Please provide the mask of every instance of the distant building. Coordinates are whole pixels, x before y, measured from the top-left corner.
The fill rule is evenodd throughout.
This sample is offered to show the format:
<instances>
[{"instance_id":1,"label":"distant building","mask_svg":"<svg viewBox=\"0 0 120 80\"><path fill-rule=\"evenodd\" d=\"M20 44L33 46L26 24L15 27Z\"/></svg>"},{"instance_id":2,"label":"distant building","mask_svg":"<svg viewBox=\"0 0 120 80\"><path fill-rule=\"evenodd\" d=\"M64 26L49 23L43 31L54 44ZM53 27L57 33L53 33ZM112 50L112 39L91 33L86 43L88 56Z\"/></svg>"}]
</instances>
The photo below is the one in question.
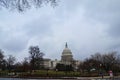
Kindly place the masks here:
<instances>
[{"instance_id":1,"label":"distant building","mask_svg":"<svg viewBox=\"0 0 120 80\"><path fill-rule=\"evenodd\" d=\"M44 67L47 68L51 69L55 69L55 68L58 63L66 65L72 65L73 66L75 70L79 68L78 67L80 63L80 61L78 60L73 59L73 56L71 51L68 47L67 42L65 45L65 49L64 47L61 57L61 60L56 60L58 59L53 60L49 59L44 59Z\"/></svg>"},{"instance_id":2,"label":"distant building","mask_svg":"<svg viewBox=\"0 0 120 80\"><path fill-rule=\"evenodd\" d=\"M73 56L71 51L68 47L67 43L66 42L65 48L62 53L61 59L61 63L67 65L73 64L71 63L75 60L73 60Z\"/></svg>"},{"instance_id":3,"label":"distant building","mask_svg":"<svg viewBox=\"0 0 120 80\"><path fill-rule=\"evenodd\" d=\"M51 68L52 67L51 63L51 59L44 59L44 68L47 69Z\"/></svg>"}]
</instances>

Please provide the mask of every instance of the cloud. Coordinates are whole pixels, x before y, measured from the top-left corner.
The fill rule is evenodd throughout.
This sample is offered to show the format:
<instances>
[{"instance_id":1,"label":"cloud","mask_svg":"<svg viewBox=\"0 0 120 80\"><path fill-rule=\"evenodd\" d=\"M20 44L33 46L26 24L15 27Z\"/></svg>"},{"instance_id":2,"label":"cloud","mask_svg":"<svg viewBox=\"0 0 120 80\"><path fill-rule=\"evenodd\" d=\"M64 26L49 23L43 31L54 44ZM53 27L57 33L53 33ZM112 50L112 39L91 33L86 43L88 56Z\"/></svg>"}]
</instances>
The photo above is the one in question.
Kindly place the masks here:
<instances>
[{"instance_id":1,"label":"cloud","mask_svg":"<svg viewBox=\"0 0 120 80\"><path fill-rule=\"evenodd\" d=\"M108 31L108 33L109 33L111 37L118 39L119 38L120 40L120 34L119 36L120 32L120 26L119 19L118 21L112 24Z\"/></svg>"},{"instance_id":2,"label":"cloud","mask_svg":"<svg viewBox=\"0 0 120 80\"><path fill-rule=\"evenodd\" d=\"M120 9L119 11L120 7L119 5L120 1L119 0L113 1L115 0L108 1L110 0L103 0L99 1L91 0L93 1L89 1L85 2L83 6L84 6L86 13L85 12L86 17L90 17L88 18L93 19L104 24L109 25L109 29L107 31L109 35L110 36L115 37L119 37L119 29L120 31L119 26L120 25L119 22L120 18L119 13L120 15Z\"/></svg>"},{"instance_id":3,"label":"cloud","mask_svg":"<svg viewBox=\"0 0 120 80\"><path fill-rule=\"evenodd\" d=\"M21 34L23 33L11 32L11 28L10 30L6 28L3 29L2 27L1 30L0 39L1 37L0 41L0 45L1 43L0 47L11 52L19 52L25 48L25 44L28 42L26 42L27 40L25 37L23 40L24 35Z\"/></svg>"},{"instance_id":4,"label":"cloud","mask_svg":"<svg viewBox=\"0 0 120 80\"><path fill-rule=\"evenodd\" d=\"M2 16L0 20L0 48L7 50L7 53L13 53L13 55L24 57L23 55L28 55L28 50L29 46L34 45L39 45L42 52L44 52L46 57L54 59L56 58L60 59L62 51L64 47L65 42L68 42L69 47L73 53L75 59L83 59L94 53L99 52L103 53L104 52L114 50L118 50L120 46L119 45L120 41L119 30L120 30L119 26L120 16L119 17L120 11L119 0L114 1L112 0L111 1L107 0L95 1L97 0L75 0L77 1L69 0L64 0L66 1L61 1L57 7L56 8L52 8L49 6L47 6L40 8L40 10L31 9L31 10L22 14L21 13L13 12L9 12L5 11L1 12Z\"/></svg>"},{"instance_id":5,"label":"cloud","mask_svg":"<svg viewBox=\"0 0 120 80\"><path fill-rule=\"evenodd\" d=\"M24 25L23 28L26 34L31 37L34 36L38 36L36 35L41 36L45 36L43 35L47 36L45 35L50 35L51 31L51 25L52 21L48 20L52 18L51 17L47 17L49 16L45 17L39 17L38 19L34 19L34 20Z\"/></svg>"}]
</instances>

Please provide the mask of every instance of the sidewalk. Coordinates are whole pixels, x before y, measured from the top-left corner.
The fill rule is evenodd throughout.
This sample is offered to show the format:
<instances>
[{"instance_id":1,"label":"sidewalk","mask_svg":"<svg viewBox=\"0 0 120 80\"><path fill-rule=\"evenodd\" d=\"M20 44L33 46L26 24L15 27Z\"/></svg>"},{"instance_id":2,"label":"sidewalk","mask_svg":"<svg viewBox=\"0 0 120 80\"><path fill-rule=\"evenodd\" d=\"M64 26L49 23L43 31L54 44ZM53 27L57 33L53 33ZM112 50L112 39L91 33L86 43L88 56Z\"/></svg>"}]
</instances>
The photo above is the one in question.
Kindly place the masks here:
<instances>
[{"instance_id":1,"label":"sidewalk","mask_svg":"<svg viewBox=\"0 0 120 80\"><path fill-rule=\"evenodd\" d=\"M77 79L79 80L110 80L110 76L104 76L104 78L102 79L102 77L78 77ZM114 79L116 80L120 80L120 76L114 76Z\"/></svg>"}]
</instances>

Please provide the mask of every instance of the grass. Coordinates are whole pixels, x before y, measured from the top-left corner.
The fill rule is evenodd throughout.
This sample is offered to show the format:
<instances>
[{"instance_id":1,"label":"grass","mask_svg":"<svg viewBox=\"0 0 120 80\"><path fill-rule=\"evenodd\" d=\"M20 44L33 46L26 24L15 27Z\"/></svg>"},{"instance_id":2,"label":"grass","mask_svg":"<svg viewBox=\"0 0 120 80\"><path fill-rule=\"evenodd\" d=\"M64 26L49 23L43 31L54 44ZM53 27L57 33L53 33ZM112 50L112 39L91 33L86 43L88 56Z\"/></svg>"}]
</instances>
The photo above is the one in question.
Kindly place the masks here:
<instances>
[{"instance_id":1,"label":"grass","mask_svg":"<svg viewBox=\"0 0 120 80\"><path fill-rule=\"evenodd\" d=\"M98 77L99 76L97 72L89 72L91 73L85 72L84 73L69 71L70 72L61 71L47 70L36 70L31 73L29 72L16 72L17 76L20 77ZM10 72L6 71L0 71L0 76L8 76L8 73Z\"/></svg>"},{"instance_id":2,"label":"grass","mask_svg":"<svg viewBox=\"0 0 120 80\"><path fill-rule=\"evenodd\" d=\"M72 72L59 71L47 70L49 71L45 70L37 70L31 73L31 74L27 72L24 72L23 74L23 72L19 75L22 76L28 76L41 77L76 77L80 76L80 72L74 72L70 71Z\"/></svg>"}]
</instances>

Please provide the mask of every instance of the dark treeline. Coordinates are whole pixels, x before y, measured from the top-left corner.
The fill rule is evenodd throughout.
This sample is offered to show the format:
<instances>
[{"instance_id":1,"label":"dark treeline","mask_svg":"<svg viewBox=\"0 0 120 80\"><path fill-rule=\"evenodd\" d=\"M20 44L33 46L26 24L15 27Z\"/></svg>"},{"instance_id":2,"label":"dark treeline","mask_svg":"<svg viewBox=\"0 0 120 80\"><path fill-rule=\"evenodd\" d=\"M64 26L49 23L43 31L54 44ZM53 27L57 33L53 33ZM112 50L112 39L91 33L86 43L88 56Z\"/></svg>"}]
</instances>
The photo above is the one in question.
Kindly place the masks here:
<instances>
[{"instance_id":1,"label":"dark treeline","mask_svg":"<svg viewBox=\"0 0 120 80\"><path fill-rule=\"evenodd\" d=\"M103 54L97 53L95 54L90 56L90 57L85 59L79 66L79 70L84 73L85 72L95 72L95 71L99 73L108 73L111 69L115 75L116 74L120 72L120 55L118 54L116 53L118 52L110 52L108 53Z\"/></svg>"},{"instance_id":2,"label":"dark treeline","mask_svg":"<svg viewBox=\"0 0 120 80\"><path fill-rule=\"evenodd\" d=\"M31 73L36 70L47 70L44 67L44 57L43 59L44 54L45 53L41 52L39 47L37 46L30 46L28 50L29 56L24 58L25 59L20 62L16 62L16 58L12 55L6 56L8 57L4 56L4 51L0 49L0 71L7 71L8 73L13 72L29 72ZM88 58L84 59L86 60L81 61L81 64L79 65L77 70L75 71L82 73L82 74L86 73L91 74L93 73L91 72L99 74L100 73L104 73L104 74L108 73L108 71L112 70L114 74L120 73L120 55L116 52L108 52L110 53L100 54L102 53L97 53L92 55ZM72 65L69 65L67 66L63 64L59 64L59 63L56 65L56 69L53 70L58 71L74 71L74 69Z\"/></svg>"},{"instance_id":3,"label":"dark treeline","mask_svg":"<svg viewBox=\"0 0 120 80\"><path fill-rule=\"evenodd\" d=\"M16 58L12 55L8 55L7 57L4 56L4 52L0 49L0 70L3 71L8 70L6 71L12 72L10 71L24 72L35 70L43 69L44 68L43 63L43 59L44 53L41 52L38 46L30 46L29 50L28 53L29 51L29 56L24 58L24 60L20 62L16 62Z\"/></svg>"}]
</instances>

